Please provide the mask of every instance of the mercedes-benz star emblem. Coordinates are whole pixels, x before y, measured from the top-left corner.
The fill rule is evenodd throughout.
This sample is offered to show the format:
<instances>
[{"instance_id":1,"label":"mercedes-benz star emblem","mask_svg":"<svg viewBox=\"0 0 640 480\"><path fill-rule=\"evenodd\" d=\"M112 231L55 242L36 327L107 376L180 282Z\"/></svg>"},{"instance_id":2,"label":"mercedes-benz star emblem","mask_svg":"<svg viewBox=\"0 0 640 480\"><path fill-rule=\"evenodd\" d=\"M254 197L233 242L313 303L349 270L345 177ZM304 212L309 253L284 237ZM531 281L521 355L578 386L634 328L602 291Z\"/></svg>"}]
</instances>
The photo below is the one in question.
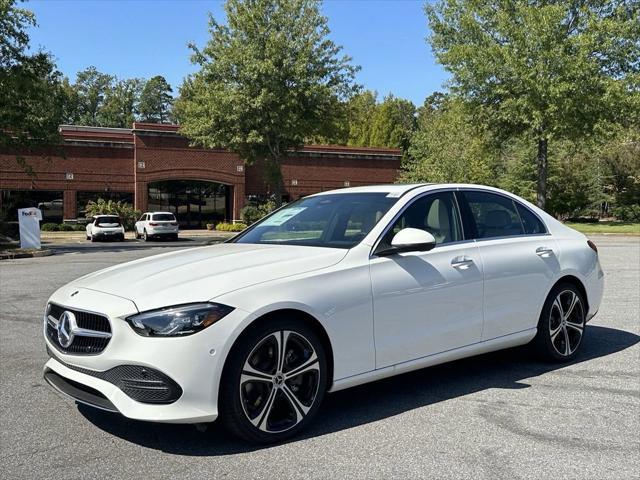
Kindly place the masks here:
<instances>
[{"instance_id":1,"label":"mercedes-benz star emblem","mask_svg":"<svg viewBox=\"0 0 640 480\"><path fill-rule=\"evenodd\" d=\"M64 348L69 347L72 343L74 338L73 329L75 323L75 316L72 312L68 311L64 311L60 317L57 327L57 335L59 344Z\"/></svg>"}]
</instances>

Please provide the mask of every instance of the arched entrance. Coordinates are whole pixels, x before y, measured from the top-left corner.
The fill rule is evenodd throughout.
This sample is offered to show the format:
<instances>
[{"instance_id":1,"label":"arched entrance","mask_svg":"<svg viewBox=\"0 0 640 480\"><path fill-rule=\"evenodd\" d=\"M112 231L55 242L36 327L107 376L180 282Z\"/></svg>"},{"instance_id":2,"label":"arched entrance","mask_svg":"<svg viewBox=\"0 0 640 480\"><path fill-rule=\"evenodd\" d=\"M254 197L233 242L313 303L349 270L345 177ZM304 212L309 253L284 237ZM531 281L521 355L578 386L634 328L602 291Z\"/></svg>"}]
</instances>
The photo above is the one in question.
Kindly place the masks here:
<instances>
[{"instance_id":1,"label":"arched entrance","mask_svg":"<svg viewBox=\"0 0 640 480\"><path fill-rule=\"evenodd\" d=\"M166 180L148 183L148 198L147 211L169 211L175 214L181 228L206 228L206 224L220 222L230 219L231 203L229 186L216 182L196 180Z\"/></svg>"}]
</instances>

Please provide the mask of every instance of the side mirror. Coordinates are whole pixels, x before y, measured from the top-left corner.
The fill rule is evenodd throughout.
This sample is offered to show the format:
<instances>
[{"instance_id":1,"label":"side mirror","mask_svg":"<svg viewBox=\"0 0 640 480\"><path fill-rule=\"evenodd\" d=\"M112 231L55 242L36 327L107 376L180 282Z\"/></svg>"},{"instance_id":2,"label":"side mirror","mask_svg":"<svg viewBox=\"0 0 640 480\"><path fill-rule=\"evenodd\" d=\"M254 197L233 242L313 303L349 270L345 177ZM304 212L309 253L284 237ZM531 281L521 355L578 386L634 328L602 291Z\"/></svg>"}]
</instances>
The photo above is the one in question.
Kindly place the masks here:
<instances>
[{"instance_id":1,"label":"side mirror","mask_svg":"<svg viewBox=\"0 0 640 480\"><path fill-rule=\"evenodd\" d=\"M415 251L428 251L434 248L436 244L436 241L432 234L424 230L412 228L404 228L395 235L391 242L391 248L389 248L376 252L377 255L382 256L390 255L395 253Z\"/></svg>"}]
</instances>

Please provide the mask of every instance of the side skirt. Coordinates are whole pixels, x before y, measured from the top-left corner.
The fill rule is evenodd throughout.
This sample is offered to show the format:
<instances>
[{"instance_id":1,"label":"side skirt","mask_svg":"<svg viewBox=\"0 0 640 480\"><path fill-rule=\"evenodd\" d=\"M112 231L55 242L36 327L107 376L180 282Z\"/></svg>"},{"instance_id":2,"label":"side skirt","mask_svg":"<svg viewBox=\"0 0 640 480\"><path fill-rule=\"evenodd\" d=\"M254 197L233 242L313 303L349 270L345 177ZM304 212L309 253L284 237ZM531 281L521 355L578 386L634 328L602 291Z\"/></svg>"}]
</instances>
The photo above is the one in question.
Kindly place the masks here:
<instances>
[{"instance_id":1,"label":"side skirt","mask_svg":"<svg viewBox=\"0 0 640 480\"><path fill-rule=\"evenodd\" d=\"M333 392L396 375L436 365L468 357L526 344L535 337L538 328L534 328L477 343L397 364L341 379L335 381L328 392Z\"/></svg>"}]
</instances>

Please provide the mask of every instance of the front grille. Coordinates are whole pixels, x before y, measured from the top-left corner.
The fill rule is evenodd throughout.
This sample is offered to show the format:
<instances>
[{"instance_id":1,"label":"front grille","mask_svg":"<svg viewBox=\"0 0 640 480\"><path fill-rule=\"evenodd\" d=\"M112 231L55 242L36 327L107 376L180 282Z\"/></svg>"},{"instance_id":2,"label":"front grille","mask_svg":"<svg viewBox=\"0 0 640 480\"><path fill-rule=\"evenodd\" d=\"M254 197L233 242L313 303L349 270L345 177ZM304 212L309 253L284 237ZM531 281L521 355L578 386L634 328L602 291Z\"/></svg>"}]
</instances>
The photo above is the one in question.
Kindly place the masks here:
<instances>
[{"instance_id":1,"label":"front grille","mask_svg":"<svg viewBox=\"0 0 640 480\"><path fill-rule=\"evenodd\" d=\"M147 367L136 365L120 365L105 371L92 370L68 364L62 361L50 351L48 353L61 363L70 369L108 382L116 386L132 399L142 403L157 404L167 404L175 402L183 393L181 387L173 380L165 374L157 370Z\"/></svg>"},{"instance_id":2,"label":"front grille","mask_svg":"<svg viewBox=\"0 0 640 480\"><path fill-rule=\"evenodd\" d=\"M60 344L56 327L47 321L46 328L46 336L56 349L65 354L86 355L94 355L103 351L109 343L110 338L103 338L79 335L75 333L73 341L68 347L64 347ZM48 315L54 318L58 321L64 311L72 312L75 316L78 327L84 329L98 332L111 333L111 326L107 317L102 315L66 308L56 304L50 303Z\"/></svg>"}]
</instances>

